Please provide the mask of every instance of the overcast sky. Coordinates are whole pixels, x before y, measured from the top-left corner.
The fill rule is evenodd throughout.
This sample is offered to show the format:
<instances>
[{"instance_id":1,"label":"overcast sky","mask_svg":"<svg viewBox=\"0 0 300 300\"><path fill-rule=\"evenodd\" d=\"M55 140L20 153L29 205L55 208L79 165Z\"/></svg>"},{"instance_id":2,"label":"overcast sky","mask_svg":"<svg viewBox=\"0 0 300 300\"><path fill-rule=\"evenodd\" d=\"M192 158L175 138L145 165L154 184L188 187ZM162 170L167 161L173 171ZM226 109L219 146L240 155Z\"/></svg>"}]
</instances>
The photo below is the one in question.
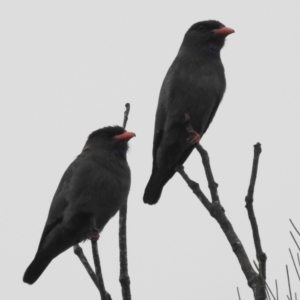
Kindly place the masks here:
<instances>
[{"instance_id":1,"label":"overcast sky","mask_svg":"<svg viewBox=\"0 0 300 300\"><path fill-rule=\"evenodd\" d=\"M127 128L138 136L131 140L128 159L132 172L132 182L129 203L128 227L129 265L133 300L168 299L238 299L235 287L239 286L243 300L253 298L237 260L219 226L209 215L178 174L166 185L159 203L153 206L144 205L142 199L144 189L151 172L154 119L160 87L167 70L175 57L187 29L198 20L217 19L236 32L229 36L221 55L227 77L227 90L214 120L202 141L202 145L209 151L221 201L251 260L256 258L244 201L250 177L254 143L261 142L263 150L260 162L254 204L261 235L263 249L267 255L267 279L274 290L274 279L278 279L281 299L285 298L288 291L284 264L289 263L293 285L291 289L300 291L288 252L289 246L296 254L296 248L290 236L289 217L300 227L299 202L300 145L299 141L300 105L300 61L299 2L277 1L140 1L0 1L0 51L1 95L0 126L2 143L1 154L0 228L1 232L1 299L99 299L98 292L71 249L56 258L32 287L22 282L23 273L35 255L52 198L63 172L81 150L89 133L104 126L122 124L125 103L130 101L131 109ZM99 245L105 283L114 300L121 299L118 277L118 216L108 223L101 236ZM186 171L209 195L200 157L195 151L185 164ZM91 258L90 243L82 245L87 256Z\"/></svg>"}]
</instances>

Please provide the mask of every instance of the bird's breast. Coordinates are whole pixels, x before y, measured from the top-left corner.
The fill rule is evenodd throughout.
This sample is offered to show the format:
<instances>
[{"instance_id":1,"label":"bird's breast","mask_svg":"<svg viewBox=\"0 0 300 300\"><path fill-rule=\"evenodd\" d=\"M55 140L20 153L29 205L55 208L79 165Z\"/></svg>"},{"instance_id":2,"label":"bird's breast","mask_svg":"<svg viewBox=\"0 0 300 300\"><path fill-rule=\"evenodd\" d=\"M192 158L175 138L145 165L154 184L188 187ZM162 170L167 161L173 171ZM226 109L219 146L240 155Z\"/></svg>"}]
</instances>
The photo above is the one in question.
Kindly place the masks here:
<instances>
[{"instance_id":1,"label":"bird's breast","mask_svg":"<svg viewBox=\"0 0 300 300\"><path fill-rule=\"evenodd\" d=\"M167 110L176 123L182 120L184 113L189 113L193 124L198 127L209 119L209 115L222 99L225 90L226 84L223 66L220 62L208 64L207 63L201 64L191 61L186 64L174 69L168 81L169 81L167 92Z\"/></svg>"}]
</instances>

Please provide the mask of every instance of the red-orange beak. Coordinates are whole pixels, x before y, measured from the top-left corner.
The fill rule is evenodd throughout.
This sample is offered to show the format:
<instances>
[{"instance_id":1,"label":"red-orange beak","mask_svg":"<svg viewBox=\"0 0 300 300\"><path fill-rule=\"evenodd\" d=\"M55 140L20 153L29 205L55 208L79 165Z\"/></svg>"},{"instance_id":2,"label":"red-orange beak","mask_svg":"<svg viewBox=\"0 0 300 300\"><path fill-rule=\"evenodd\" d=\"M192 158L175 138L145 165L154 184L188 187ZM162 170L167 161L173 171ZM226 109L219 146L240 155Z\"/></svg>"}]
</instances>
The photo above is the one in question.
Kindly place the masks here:
<instances>
[{"instance_id":1,"label":"red-orange beak","mask_svg":"<svg viewBox=\"0 0 300 300\"><path fill-rule=\"evenodd\" d=\"M135 133L131 132L129 132L125 131L124 133L117 135L116 135L113 137L119 140L129 141L132 138L136 136Z\"/></svg>"},{"instance_id":2,"label":"red-orange beak","mask_svg":"<svg viewBox=\"0 0 300 300\"><path fill-rule=\"evenodd\" d=\"M212 32L214 32L216 34L226 36L235 32L234 30L228 27L220 27L222 28L212 30Z\"/></svg>"}]
</instances>

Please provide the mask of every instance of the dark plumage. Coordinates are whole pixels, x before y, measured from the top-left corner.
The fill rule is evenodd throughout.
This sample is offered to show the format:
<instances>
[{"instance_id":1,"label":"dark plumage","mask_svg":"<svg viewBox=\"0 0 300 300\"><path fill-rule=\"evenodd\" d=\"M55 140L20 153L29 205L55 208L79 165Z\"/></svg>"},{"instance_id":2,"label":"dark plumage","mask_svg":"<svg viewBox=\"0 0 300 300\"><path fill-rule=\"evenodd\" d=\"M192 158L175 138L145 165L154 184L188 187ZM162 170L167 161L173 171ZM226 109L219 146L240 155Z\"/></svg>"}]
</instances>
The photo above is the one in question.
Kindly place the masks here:
<instances>
[{"instance_id":1,"label":"dark plumage","mask_svg":"<svg viewBox=\"0 0 300 300\"><path fill-rule=\"evenodd\" d=\"M163 187L172 177L175 173L175 169L178 164L183 164L195 147L195 142L199 141L208 128L215 114L222 99L226 85L224 70L220 57L220 51L224 44L226 36L235 31L226 27L221 23L217 21L203 21L195 24L189 29L185 35L177 56L168 71L161 88L156 115L153 148L153 165L152 174L145 190L144 198L144 202L150 204L156 204L160 197ZM189 114L191 123L194 129L200 136L195 135L189 139L190 136L183 124L185 114Z\"/></svg>"},{"instance_id":2,"label":"dark plumage","mask_svg":"<svg viewBox=\"0 0 300 300\"><path fill-rule=\"evenodd\" d=\"M65 172L60 182L51 204L50 210L35 258L26 270L23 280L27 283L32 284L36 281L50 263L52 259L72 246L90 237L92 227L102 230L111 217L113 217L127 198L130 187L130 170L126 158L128 148L127 141L135 135L133 133L125 131L122 127L115 126L102 128L90 134L82 152L68 168Z\"/></svg>"}]
</instances>

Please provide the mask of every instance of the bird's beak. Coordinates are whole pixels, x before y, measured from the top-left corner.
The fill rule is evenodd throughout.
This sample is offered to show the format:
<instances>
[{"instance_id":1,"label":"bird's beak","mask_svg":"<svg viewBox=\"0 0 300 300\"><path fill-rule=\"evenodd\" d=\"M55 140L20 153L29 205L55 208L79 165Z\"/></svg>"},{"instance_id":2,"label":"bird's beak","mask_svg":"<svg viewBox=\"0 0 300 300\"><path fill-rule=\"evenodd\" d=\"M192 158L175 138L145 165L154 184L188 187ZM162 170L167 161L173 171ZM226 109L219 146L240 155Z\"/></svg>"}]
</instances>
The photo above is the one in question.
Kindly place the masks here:
<instances>
[{"instance_id":1,"label":"bird's beak","mask_svg":"<svg viewBox=\"0 0 300 300\"><path fill-rule=\"evenodd\" d=\"M228 27L220 27L222 28L212 30L212 32L214 32L216 34L226 36L235 32L234 30Z\"/></svg>"},{"instance_id":2,"label":"bird's beak","mask_svg":"<svg viewBox=\"0 0 300 300\"><path fill-rule=\"evenodd\" d=\"M119 140L123 140L128 141L132 138L136 136L135 133L131 132L130 132L125 131L124 133L117 135L116 135L113 137Z\"/></svg>"}]
</instances>

